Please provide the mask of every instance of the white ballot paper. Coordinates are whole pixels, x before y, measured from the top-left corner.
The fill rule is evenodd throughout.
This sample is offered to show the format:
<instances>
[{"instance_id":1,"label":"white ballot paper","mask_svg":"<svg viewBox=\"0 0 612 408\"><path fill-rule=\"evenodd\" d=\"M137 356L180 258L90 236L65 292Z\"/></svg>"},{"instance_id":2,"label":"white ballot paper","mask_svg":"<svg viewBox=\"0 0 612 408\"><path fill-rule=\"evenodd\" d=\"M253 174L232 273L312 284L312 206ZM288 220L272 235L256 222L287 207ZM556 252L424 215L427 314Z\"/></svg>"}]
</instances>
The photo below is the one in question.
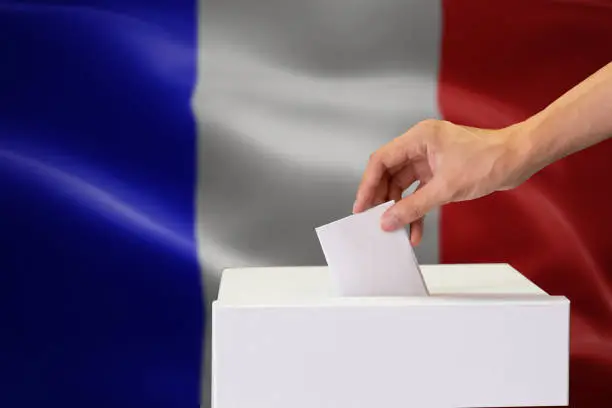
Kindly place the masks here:
<instances>
[{"instance_id":1,"label":"white ballot paper","mask_svg":"<svg viewBox=\"0 0 612 408\"><path fill-rule=\"evenodd\" d=\"M315 229L319 239L337 293L342 296L427 296L428 292L406 230L402 228L393 232L383 231L380 223L382 214L393 205L393 200L358 214L354 214Z\"/></svg>"}]
</instances>

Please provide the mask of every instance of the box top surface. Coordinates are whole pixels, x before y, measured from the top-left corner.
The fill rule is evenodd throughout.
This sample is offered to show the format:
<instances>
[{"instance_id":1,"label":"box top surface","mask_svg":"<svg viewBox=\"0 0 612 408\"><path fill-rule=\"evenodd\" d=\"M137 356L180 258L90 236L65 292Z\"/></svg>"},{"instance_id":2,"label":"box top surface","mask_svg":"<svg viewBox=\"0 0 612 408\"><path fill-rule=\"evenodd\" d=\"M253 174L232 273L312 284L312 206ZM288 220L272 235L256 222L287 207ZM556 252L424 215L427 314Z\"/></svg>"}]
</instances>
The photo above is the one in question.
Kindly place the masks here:
<instances>
[{"instance_id":1,"label":"box top surface","mask_svg":"<svg viewBox=\"0 0 612 408\"><path fill-rule=\"evenodd\" d=\"M431 296L424 298L357 298L360 303L383 302L395 302L400 301L414 303L437 301L447 302L480 300L484 299L502 302L522 300L528 302L558 299L549 295L508 264L472 264L446 265L422 265L423 276ZM227 269L223 271L217 303L226 306L294 305L332 302L338 299L333 293L328 268L324 267L258 267Z\"/></svg>"}]
</instances>

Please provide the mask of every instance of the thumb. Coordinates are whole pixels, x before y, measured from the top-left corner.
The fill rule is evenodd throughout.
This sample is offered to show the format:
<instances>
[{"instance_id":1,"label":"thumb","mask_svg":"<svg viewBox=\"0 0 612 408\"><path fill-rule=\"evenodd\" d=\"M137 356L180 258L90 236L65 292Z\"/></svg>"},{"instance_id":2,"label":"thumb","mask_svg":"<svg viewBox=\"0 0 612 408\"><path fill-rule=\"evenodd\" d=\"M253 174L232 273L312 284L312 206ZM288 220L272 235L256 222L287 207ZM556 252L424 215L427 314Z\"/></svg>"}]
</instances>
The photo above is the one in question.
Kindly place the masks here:
<instances>
[{"instance_id":1,"label":"thumb","mask_svg":"<svg viewBox=\"0 0 612 408\"><path fill-rule=\"evenodd\" d=\"M435 182L432 181L421 188L417 189L414 193L409 195L397 202L384 213L381 220L381 225L384 231L393 231L424 217L429 211L443 203L441 196Z\"/></svg>"}]
</instances>

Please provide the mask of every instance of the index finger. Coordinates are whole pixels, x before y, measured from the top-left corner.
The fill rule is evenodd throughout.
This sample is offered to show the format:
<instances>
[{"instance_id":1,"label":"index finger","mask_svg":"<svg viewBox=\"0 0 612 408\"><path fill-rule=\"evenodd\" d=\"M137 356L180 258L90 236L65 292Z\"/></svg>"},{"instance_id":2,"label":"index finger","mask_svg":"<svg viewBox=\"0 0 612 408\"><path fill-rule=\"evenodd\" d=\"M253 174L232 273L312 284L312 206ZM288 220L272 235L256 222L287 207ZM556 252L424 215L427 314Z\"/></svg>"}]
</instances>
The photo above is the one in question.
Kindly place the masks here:
<instances>
[{"instance_id":1,"label":"index finger","mask_svg":"<svg viewBox=\"0 0 612 408\"><path fill-rule=\"evenodd\" d=\"M388 143L371 155L363 175L357 191L357 195L353 211L356 213L364 211L371 207L378 187L382 181L385 174L388 170L401 164L408 164L414 152L418 149L417 145L417 141L415 137L417 133L416 129L412 128L403 135L395 139Z\"/></svg>"},{"instance_id":2,"label":"index finger","mask_svg":"<svg viewBox=\"0 0 612 408\"><path fill-rule=\"evenodd\" d=\"M380 185L387 169L380 156L382 148L371 155L358 188L357 195L353 211L356 213L362 212L371 207L379 185Z\"/></svg>"}]
</instances>

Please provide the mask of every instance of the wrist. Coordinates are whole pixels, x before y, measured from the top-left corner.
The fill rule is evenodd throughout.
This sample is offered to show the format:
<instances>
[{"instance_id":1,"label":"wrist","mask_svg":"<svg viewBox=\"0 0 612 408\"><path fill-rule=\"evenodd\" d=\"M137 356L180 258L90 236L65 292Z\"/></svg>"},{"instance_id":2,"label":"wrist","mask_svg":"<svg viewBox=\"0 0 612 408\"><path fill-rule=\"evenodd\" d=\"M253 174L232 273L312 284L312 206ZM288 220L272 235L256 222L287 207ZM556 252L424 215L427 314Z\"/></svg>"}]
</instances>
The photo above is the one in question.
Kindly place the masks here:
<instances>
[{"instance_id":1,"label":"wrist","mask_svg":"<svg viewBox=\"0 0 612 408\"><path fill-rule=\"evenodd\" d=\"M504 166L506 167L508 176L501 190L505 190L517 187L543 168L547 164L542 159L542 155L538 153L539 146L536 143L537 139L537 125L535 121L527 121L520 122L500 130L499 136L502 141L504 148Z\"/></svg>"}]
</instances>

